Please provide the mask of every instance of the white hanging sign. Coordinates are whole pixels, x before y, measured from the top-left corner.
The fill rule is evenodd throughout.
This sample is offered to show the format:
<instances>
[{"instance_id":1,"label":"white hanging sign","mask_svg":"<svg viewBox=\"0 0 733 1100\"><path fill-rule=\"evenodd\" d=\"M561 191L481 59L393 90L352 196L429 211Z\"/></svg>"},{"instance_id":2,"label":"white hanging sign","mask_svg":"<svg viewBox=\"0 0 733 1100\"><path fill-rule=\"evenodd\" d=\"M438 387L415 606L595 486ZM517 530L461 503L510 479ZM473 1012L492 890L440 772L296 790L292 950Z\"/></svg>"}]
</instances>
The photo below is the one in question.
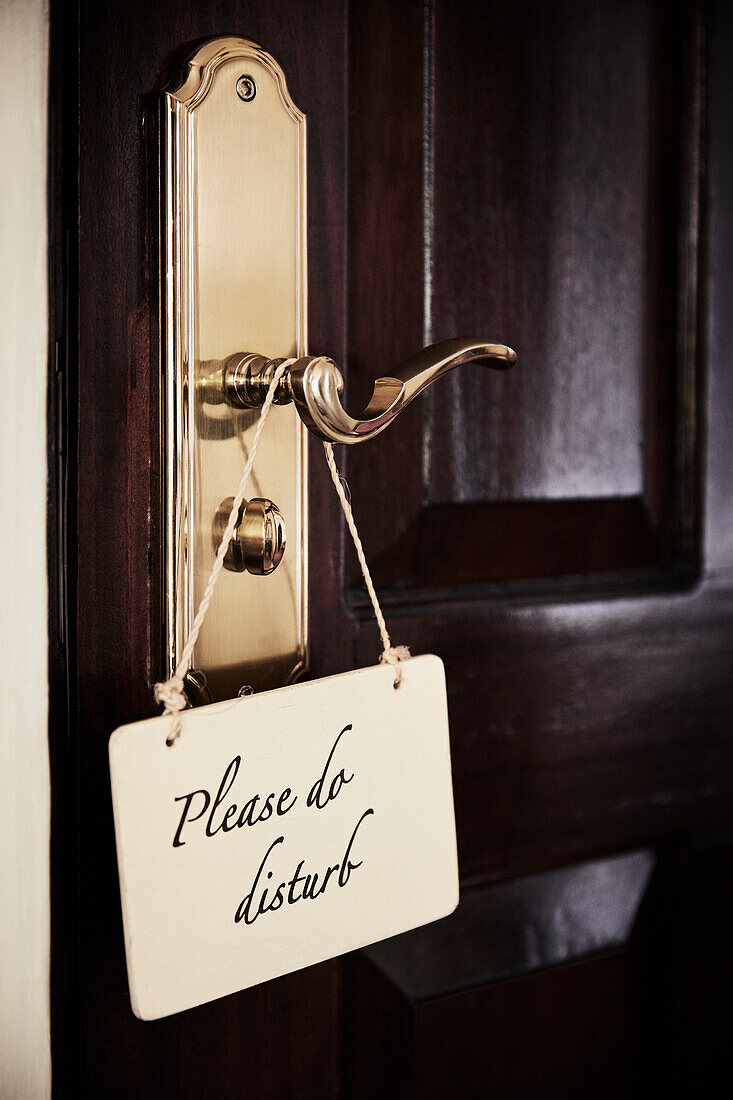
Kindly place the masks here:
<instances>
[{"instance_id":1,"label":"white hanging sign","mask_svg":"<svg viewBox=\"0 0 733 1100\"><path fill-rule=\"evenodd\" d=\"M382 665L184 712L177 744L165 745L171 719L159 717L118 728L110 739L109 751L128 972L133 1011L141 1020L163 1017L397 934L447 915L458 903L458 876L444 669L439 657L427 655L401 662L401 685L394 689L394 668Z\"/></svg>"}]
</instances>

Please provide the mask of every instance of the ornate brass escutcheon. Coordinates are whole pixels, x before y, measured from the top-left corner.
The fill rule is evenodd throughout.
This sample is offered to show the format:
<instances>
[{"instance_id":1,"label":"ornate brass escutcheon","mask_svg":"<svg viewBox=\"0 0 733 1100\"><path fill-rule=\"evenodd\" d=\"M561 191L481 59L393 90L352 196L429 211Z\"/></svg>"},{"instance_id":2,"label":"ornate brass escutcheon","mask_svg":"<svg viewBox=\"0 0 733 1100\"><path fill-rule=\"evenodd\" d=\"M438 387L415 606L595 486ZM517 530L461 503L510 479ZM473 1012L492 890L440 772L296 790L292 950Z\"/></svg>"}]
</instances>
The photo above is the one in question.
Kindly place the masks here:
<instances>
[{"instance_id":1,"label":"ornate brass escutcheon","mask_svg":"<svg viewBox=\"0 0 733 1100\"><path fill-rule=\"evenodd\" d=\"M159 106L161 287L160 300L165 498L164 602L166 675L173 671L215 558L211 532L222 502L237 490L258 412L234 409L206 388L213 362L219 364L237 347L255 347L274 354L304 355L306 344L305 118L291 99L280 66L255 43L232 37L211 40L189 56L178 79L161 94ZM263 536L268 525L274 540L263 546L258 562L250 536L257 505L251 499L230 555L244 565L244 572L224 571L195 649L193 664L205 674L215 700L234 695L244 681L261 690L283 685L306 665L306 516L307 482L305 430L294 408L283 408L266 424L250 483L251 498L277 500L279 512L255 517ZM287 552L283 555L285 523L288 531Z\"/></svg>"}]
</instances>

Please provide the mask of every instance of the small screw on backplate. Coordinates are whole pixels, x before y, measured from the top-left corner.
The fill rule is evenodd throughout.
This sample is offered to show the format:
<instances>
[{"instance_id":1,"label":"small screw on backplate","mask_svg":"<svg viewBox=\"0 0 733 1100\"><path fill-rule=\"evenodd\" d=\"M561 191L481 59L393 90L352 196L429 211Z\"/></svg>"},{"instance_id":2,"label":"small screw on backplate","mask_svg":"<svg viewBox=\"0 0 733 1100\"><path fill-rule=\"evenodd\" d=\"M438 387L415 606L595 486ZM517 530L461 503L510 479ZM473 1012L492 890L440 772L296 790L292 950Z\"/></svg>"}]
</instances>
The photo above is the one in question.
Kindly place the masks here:
<instances>
[{"instance_id":1,"label":"small screw on backplate","mask_svg":"<svg viewBox=\"0 0 733 1100\"><path fill-rule=\"evenodd\" d=\"M243 101L248 102L254 99L256 94L256 84L253 78L248 75L241 75L237 81L236 88L237 94Z\"/></svg>"}]
</instances>

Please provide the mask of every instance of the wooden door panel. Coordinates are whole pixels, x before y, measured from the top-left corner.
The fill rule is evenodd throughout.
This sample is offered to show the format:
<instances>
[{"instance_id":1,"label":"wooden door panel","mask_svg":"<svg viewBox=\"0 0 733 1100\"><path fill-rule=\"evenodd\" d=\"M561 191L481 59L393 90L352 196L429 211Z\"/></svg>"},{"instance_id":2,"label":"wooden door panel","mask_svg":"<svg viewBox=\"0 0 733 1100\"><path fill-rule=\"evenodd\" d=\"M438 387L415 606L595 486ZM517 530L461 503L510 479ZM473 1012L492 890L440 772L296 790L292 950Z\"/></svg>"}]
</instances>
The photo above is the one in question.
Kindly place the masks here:
<instances>
[{"instance_id":1,"label":"wooden door panel","mask_svg":"<svg viewBox=\"0 0 733 1100\"><path fill-rule=\"evenodd\" d=\"M644 1021L644 988L651 970L645 961L643 918L654 860L648 851L466 891L459 911L445 921L377 946L350 960L346 969L347 1035L355 1055L348 1062L346 1094L351 1097L411 1095L422 1098L450 1095L465 1097L629 1097L640 1095L653 1047L653 1021ZM375 1016L367 1007L379 997L385 1016ZM393 1068L392 1078L384 1077L384 1062Z\"/></svg>"},{"instance_id":2,"label":"wooden door panel","mask_svg":"<svg viewBox=\"0 0 733 1100\"><path fill-rule=\"evenodd\" d=\"M633 970L624 955L618 954L503 984L462 994L421 1008L417 1015L416 1069L415 1096L437 1098L453 1087L461 1097L501 1096L513 1100L539 1096L561 1100L582 1100L589 1095L610 1100L642 1096L640 1047L643 1041L635 1011ZM451 1021L451 1033L456 1036L439 1063L440 1074L429 1057L444 1037L448 1015Z\"/></svg>"},{"instance_id":3,"label":"wooden door panel","mask_svg":"<svg viewBox=\"0 0 733 1100\"><path fill-rule=\"evenodd\" d=\"M636 2L582 7L574 3L502 5L490 21L480 1L458 7L440 0L433 6L432 61L432 325L436 338L463 331L501 333L520 355L520 369L494 379L477 372L449 378L445 393L433 391L429 436L428 500L433 503L625 497L642 494L643 374L650 349L646 349L648 246L658 235L659 172L650 140L651 98L657 91L649 60L660 52L651 34L649 5Z\"/></svg>"},{"instance_id":4,"label":"wooden door panel","mask_svg":"<svg viewBox=\"0 0 733 1100\"><path fill-rule=\"evenodd\" d=\"M697 301L687 292L697 270L698 164L689 160L700 139L698 38L689 11L658 12L653 3L503 5L487 19L485 4L435 2L394 26L393 5L365 4L352 11L350 46L349 384L362 397L369 379L417 343L465 333L508 342L519 352L519 366L505 375L463 367L426 393L420 410L408 410L399 432L385 433L368 452L349 453L349 474L357 500L383 478L393 504L370 510L363 522L380 586L410 601L482 588L486 595L588 590L674 584L697 575L698 492L696 479Z\"/></svg>"},{"instance_id":5,"label":"wooden door panel","mask_svg":"<svg viewBox=\"0 0 733 1100\"><path fill-rule=\"evenodd\" d=\"M726 575L733 567L733 436L730 411L733 407L733 371L730 366L733 343L733 311L730 306L733 283L733 219L730 212L729 197L733 192L733 69L729 63L730 52L733 47L733 11L723 0L716 0L708 7L707 43L706 204L706 231L703 238L706 260L704 290L707 302L705 328L707 373L704 399L706 416L705 479L704 517L706 569L713 574Z\"/></svg>"},{"instance_id":6,"label":"wooden door panel","mask_svg":"<svg viewBox=\"0 0 733 1100\"><path fill-rule=\"evenodd\" d=\"M733 907L730 845L682 849L662 848L655 859L643 851L559 871L468 889L458 912L440 924L402 936L348 959L345 976L347 1058L345 1092L348 1097L444 1096L521 1098L576 1097L640 1098L714 1095L727 1061L728 993L732 957L726 945Z\"/></svg>"},{"instance_id":7,"label":"wooden door panel","mask_svg":"<svg viewBox=\"0 0 733 1100\"><path fill-rule=\"evenodd\" d=\"M54 1070L57 1095L152 1096L629 1095L691 1081L695 1060L719 1061L730 890L730 850L714 846L732 827L730 640L733 635L730 445L730 333L725 311L730 294L730 17L718 3L516 3L251 0L85 2L78 13L55 5L52 188L56 271L64 284L53 318L58 368L50 403L66 394L56 503L62 516L54 666ZM150 686L159 676L159 405L152 207L155 177L145 124L147 104L181 49L217 33L258 40L282 64L295 102L309 114L309 347L345 365L350 407L368 398L375 375L428 342L452 335L485 336L516 346L520 363L506 375L462 368L413 405L375 442L338 451L395 642L442 655L447 669L463 904L449 922L412 933L409 952L398 944L328 963L166 1020L143 1024L132 1017L127 996L107 768L107 737L116 724L155 713ZM322 675L374 662L381 647L318 442L312 440L310 501L311 674ZM564 955L520 953L502 970L500 953L551 927L556 897L537 886L549 872L572 884L592 915ZM612 883L618 856L637 871L615 887L638 916L621 936L596 932L613 907L577 870L585 859ZM710 20L710 155L706 163L703 40ZM702 183L708 162L711 211L706 238ZM432 985L409 986L427 960ZM658 870L648 889L645 869L650 847ZM401 977L386 966L390 951L404 967Z\"/></svg>"},{"instance_id":8,"label":"wooden door panel","mask_svg":"<svg viewBox=\"0 0 733 1100\"><path fill-rule=\"evenodd\" d=\"M733 723L728 642L733 618L733 601L728 587L713 586L696 595L651 601L647 599L495 610L488 617L483 607L450 606L411 618L392 618L394 641L439 652L446 663L460 865L464 880L518 874L659 840L725 832L733 822L729 732ZM366 619L361 625L357 660L366 664L377 645L376 627Z\"/></svg>"}]
</instances>

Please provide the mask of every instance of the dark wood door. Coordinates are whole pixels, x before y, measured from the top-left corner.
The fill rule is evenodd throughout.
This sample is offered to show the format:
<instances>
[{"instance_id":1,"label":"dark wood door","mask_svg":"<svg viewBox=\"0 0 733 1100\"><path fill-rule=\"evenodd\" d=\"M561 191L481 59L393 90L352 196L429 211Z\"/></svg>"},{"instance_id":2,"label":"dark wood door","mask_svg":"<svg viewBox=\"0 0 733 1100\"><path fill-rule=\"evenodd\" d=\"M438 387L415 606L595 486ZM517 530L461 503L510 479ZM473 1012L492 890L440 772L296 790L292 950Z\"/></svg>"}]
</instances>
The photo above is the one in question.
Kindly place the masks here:
<instances>
[{"instance_id":1,"label":"dark wood door","mask_svg":"<svg viewBox=\"0 0 733 1100\"><path fill-rule=\"evenodd\" d=\"M54 7L52 160L55 482L52 493L54 846L53 1045L56 1095L142 1097L474 1096L493 1097L709 1095L706 1078L721 1067L729 1022L732 792L733 486L730 292L733 287L731 20L724 4L518 0L511 3L298 0L83 1L79 13ZM283 66L295 101L309 116L310 347L347 365L349 403L355 408L378 372L428 342L456 335L487 337L516 347L520 364L505 376L456 371L376 440L339 456L396 642L441 655L447 668L463 896L455 916L401 938L153 1024L135 1020L128 1001L107 767L107 738L115 725L154 713L155 639L159 394L153 331L146 104L182 48L218 34L240 34L260 42ZM378 637L318 445L313 446L311 491L311 675L327 674L376 660Z\"/></svg>"}]
</instances>

